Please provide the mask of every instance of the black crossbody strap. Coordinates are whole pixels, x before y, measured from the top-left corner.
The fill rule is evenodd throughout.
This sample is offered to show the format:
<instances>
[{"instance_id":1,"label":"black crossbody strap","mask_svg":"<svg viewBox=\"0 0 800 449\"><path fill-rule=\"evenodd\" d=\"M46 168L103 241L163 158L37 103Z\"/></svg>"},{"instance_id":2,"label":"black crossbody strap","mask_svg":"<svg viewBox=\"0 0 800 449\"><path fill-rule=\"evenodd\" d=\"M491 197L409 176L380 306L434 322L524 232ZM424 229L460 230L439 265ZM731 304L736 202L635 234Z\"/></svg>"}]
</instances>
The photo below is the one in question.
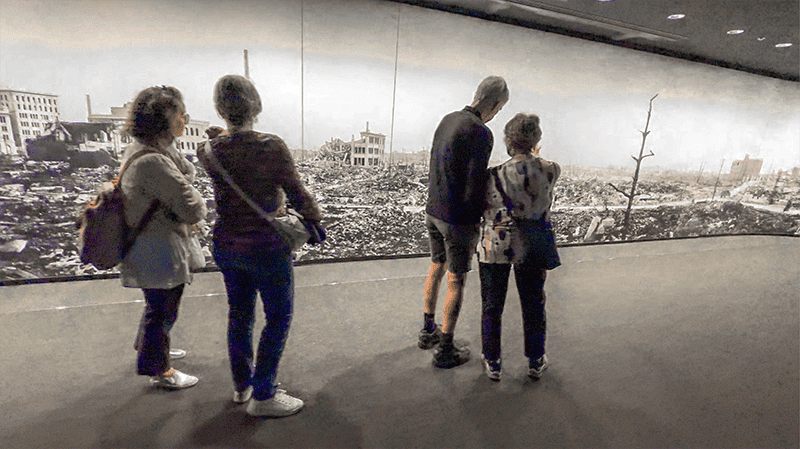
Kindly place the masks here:
<instances>
[{"instance_id":1,"label":"black crossbody strap","mask_svg":"<svg viewBox=\"0 0 800 449\"><path fill-rule=\"evenodd\" d=\"M275 223L275 218L256 203L238 186L227 171L222 166L220 162L213 153L211 146L210 141L206 141L204 148L205 155L214 166L217 171L223 178L250 207L259 215L266 220L277 230L279 229Z\"/></svg>"},{"instance_id":2,"label":"black crossbody strap","mask_svg":"<svg viewBox=\"0 0 800 449\"><path fill-rule=\"evenodd\" d=\"M496 188L500 194L503 199L503 203L508 211L508 213L511 218L515 223L519 220L513 216L512 212L514 208L513 202L509 196L505 191L503 187L499 178L498 170L492 170L492 172ZM543 214L540 220L544 224L546 221L546 214Z\"/></svg>"},{"instance_id":3,"label":"black crossbody strap","mask_svg":"<svg viewBox=\"0 0 800 449\"><path fill-rule=\"evenodd\" d=\"M495 185L503 200L503 202L508 211L510 216L513 218L512 211L514 207L513 202L504 189L499 178L498 170L496 169L491 171L494 179Z\"/></svg>"}]
</instances>

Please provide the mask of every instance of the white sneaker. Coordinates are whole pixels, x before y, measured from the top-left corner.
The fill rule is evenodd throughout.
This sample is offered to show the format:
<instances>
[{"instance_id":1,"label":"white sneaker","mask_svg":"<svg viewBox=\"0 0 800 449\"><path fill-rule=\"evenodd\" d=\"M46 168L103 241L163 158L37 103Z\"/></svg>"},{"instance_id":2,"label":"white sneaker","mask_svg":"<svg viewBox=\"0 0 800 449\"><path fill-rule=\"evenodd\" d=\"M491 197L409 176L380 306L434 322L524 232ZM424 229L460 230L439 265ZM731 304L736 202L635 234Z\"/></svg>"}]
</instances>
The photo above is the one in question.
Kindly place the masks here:
<instances>
[{"instance_id":1,"label":"white sneaker","mask_svg":"<svg viewBox=\"0 0 800 449\"><path fill-rule=\"evenodd\" d=\"M253 387L249 385L245 390L241 391L235 391L233 397L233 402L240 404L244 403L251 399L253 392Z\"/></svg>"},{"instance_id":2,"label":"white sneaker","mask_svg":"<svg viewBox=\"0 0 800 449\"><path fill-rule=\"evenodd\" d=\"M251 399L247 407L247 413L252 416L273 417L283 417L292 415L300 411L304 405L303 401L287 394L282 390L277 390L275 395L270 399L262 401Z\"/></svg>"},{"instance_id":3,"label":"white sneaker","mask_svg":"<svg viewBox=\"0 0 800 449\"><path fill-rule=\"evenodd\" d=\"M150 380L151 385L162 388L172 390L177 390L191 387L197 384L199 380L197 377L185 374L177 370L173 370L172 374L168 376L162 375L156 376L152 376Z\"/></svg>"},{"instance_id":4,"label":"white sneaker","mask_svg":"<svg viewBox=\"0 0 800 449\"><path fill-rule=\"evenodd\" d=\"M170 349L169 354L170 361L171 360L176 360L184 358L186 356L186 352L185 350L177 349Z\"/></svg>"}]
</instances>

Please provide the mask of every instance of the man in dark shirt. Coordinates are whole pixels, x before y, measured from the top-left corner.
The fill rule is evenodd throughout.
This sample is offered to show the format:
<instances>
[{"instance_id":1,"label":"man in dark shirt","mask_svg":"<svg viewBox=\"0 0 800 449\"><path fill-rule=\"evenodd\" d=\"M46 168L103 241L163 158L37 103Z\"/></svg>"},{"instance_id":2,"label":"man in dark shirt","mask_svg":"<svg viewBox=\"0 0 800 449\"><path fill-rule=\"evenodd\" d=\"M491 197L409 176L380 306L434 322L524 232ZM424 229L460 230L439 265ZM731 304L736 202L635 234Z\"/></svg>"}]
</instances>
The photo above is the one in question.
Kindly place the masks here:
<instances>
[{"instance_id":1,"label":"man in dark shirt","mask_svg":"<svg viewBox=\"0 0 800 449\"><path fill-rule=\"evenodd\" d=\"M484 211L488 163L493 147L493 135L486 125L508 101L509 93L505 80L498 76L490 76L482 81L478 87L471 105L445 116L435 131L431 152L426 223L429 234L432 262L425 285L424 327L419 334L419 348L429 349L435 346L433 365L440 368L453 368L469 361L469 349L456 347L453 342L454 331L462 303L464 285L476 246L480 219ZM441 330L435 323L434 318L439 286L447 272L447 289Z\"/></svg>"}]
</instances>

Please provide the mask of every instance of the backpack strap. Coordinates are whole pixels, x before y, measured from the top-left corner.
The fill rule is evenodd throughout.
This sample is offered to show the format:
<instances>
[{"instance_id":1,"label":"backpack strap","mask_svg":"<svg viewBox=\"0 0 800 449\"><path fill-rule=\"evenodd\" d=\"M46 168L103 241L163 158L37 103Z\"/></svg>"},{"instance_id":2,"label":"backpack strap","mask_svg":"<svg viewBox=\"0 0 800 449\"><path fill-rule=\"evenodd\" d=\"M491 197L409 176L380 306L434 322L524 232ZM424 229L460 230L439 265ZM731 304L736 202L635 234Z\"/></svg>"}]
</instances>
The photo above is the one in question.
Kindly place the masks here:
<instances>
[{"instance_id":1,"label":"backpack strap","mask_svg":"<svg viewBox=\"0 0 800 449\"><path fill-rule=\"evenodd\" d=\"M118 176L118 180L122 181L121 180L124 173L131 163L138 158L148 154L154 154L159 152L152 150L140 150L129 157L129 158L122 167Z\"/></svg>"},{"instance_id":2,"label":"backpack strap","mask_svg":"<svg viewBox=\"0 0 800 449\"><path fill-rule=\"evenodd\" d=\"M137 237L144 229L155 214L157 210L161 205L161 201L158 199L154 199L137 225L128 231L128 238L122 253L124 257L133 245ZM121 190L121 183L123 174L133 161L144 155L158 153L156 150L140 150L132 155L125 163L121 169L114 188Z\"/></svg>"}]
</instances>

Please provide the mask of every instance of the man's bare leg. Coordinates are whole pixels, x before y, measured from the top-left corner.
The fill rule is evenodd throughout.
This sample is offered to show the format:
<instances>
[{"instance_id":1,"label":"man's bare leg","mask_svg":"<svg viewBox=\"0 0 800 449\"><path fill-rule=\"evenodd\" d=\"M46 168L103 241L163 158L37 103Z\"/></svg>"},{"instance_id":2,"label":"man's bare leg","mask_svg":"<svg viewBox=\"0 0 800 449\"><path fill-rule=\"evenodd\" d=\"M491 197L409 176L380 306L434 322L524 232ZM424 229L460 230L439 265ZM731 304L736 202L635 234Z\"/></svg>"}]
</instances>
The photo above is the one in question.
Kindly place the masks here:
<instances>
[{"instance_id":1,"label":"man's bare leg","mask_svg":"<svg viewBox=\"0 0 800 449\"><path fill-rule=\"evenodd\" d=\"M445 264L439 264L432 261L425 284L424 297L425 304L424 309L424 314L435 314L436 307L440 285L446 271L446 267Z\"/></svg>"},{"instance_id":2,"label":"man's bare leg","mask_svg":"<svg viewBox=\"0 0 800 449\"><path fill-rule=\"evenodd\" d=\"M442 331L446 334L453 334L456 326L462 303L464 287L466 279L466 273L454 273L447 271L447 291L445 299L443 326Z\"/></svg>"},{"instance_id":3,"label":"man's bare leg","mask_svg":"<svg viewBox=\"0 0 800 449\"><path fill-rule=\"evenodd\" d=\"M446 271L445 264L441 264L432 262L425 284L424 297L424 318L423 327L419 333L419 337L418 346L422 349L430 349L439 343L442 335L441 329L435 324L435 313L439 290L440 285Z\"/></svg>"},{"instance_id":4,"label":"man's bare leg","mask_svg":"<svg viewBox=\"0 0 800 449\"><path fill-rule=\"evenodd\" d=\"M470 357L470 350L466 347L456 347L453 340L455 327L461 308L466 277L466 273L459 274L447 272L448 288L445 300L443 326L441 339L438 346L434 352L433 364L437 367L446 369L455 367L466 363Z\"/></svg>"}]
</instances>

